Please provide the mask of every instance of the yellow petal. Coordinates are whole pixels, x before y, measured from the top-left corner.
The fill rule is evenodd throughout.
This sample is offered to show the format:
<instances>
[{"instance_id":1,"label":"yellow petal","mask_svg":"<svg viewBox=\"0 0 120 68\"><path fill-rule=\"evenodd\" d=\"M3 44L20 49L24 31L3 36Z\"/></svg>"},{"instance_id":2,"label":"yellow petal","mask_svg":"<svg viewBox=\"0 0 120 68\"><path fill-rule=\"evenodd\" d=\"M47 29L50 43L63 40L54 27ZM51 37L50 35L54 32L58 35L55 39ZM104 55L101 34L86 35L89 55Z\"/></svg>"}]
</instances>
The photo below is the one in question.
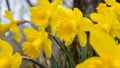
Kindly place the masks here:
<instances>
[{"instance_id":1,"label":"yellow petal","mask_svg":"<svg viewBox=\"0 0 120 68\"><path fill-rule=\"evenodd\" d=\"M20 42L22 37L21 36L18 26L15 24L14 24L10 27L10 31L14 33L14 37L17 42Z\"/></svg>"},{"instance_id":2,"label":"yellow petal","mask_svg":"<svg viewBox=\"0 0 120 68\"><path fill-rule=\"evenodd\" d=\"M75 68L99 68L97 65L98 62L99 64L99 59L101 58L98 57L91 57L93 58L86 59L83 63L77 64Z\"/></svg>"},{"instance_id":3,"label":"yellow petal","mask_svg":"<svg viewBox=\"0 0 120 68\"><path fill-rule=\"evenodd\" d=\"M72 10L68 8L66 8L62 6L58 6L58 14L62 17L72 18Z\"/></svg>"},{"instance_id":4,"label":"yellow petal","mask_svg":"<svg viewBox=\"0 0 120 68\"><path fill-rule=\"evenodd\" d=\"M50 27L51 25L51 35L53 35L53 37L56 33L56 24L53 23L55 22L51 22Z\"/></svg>"},{"instance_id":5,"label":"yellow petal","mask_svg":"<svg viewBox=\"0 0 120 68\"><path fill-rule=\"evenodd\" d=\"M40 39L36 39L33 43L32 41L32 45L36 48L35 49L39 51L39 49L43 48L41 46L43 45L42 42L44 40Z\"/></svg>"},{"instance_id":6,"label":"yellow petal","mask_svg":"<svg viewBox=\"0 0 120 68\"><path fill-rule=\"evenodd\" d=\"M109 5L114 5L116 1L117 0L105 0L105 2Z\"/></svg>"},{"instance_id":7,"label":"yellow petal","mask_svg":"<svg viewBox=\"0 0 120 68\"><path fill-rule=\"evenodd\" d=\"M118 37L120 40L120 29L113 29L112 32L113 35L114 33L114 37Z\"/></svg>"},{"instance_id":8,"label":"yellow petal","mask_svg":"<svg viewBox=\"0 0 120 68\"><path fill-rule=\"evenodd\" d=\"M45 31L43 30L39 32L40 38L41 40L42 38L41 42L42 42L41 46L43 46L43 50L44 50L47 57L50 58L51 58L52 50L52 43L50 39L48 39L48 33Z\"/></svg>"},{"instance_id":9,"label":"yellow petal","mask_svg":"<svg viewBox=\"0 0 120 68\"><path fill-rule=\"evenodd\" d=\"M33 23L41 28L46 28L48 25L48 23L50 15L48 11L49 10L44 9L46 8L40 7L34 7L30 8L31 15L32 21L32 23Z\"/></svg>"},{"instance_id":10,"label":"yellow petal","mask_svg":"<svg viewBox=\"0 0 120 68\"><path fill-rule=\"evenodd\" d=\"M44 39L44 44L43 48L47 57L50 58L51 58L52 52L52 43L50 39L46 39L45 41Z\"/></svg>"},{"instance_id":11,"label":"yellow petal","mask_svg":"<svg viewBox=\"0 0 120 68\"><path fill-rule=\"evenodd\" d=\"M13 51L12 46L8 43L0 39L0 57L12 56Z\"/></svg>"},{"instance_id":12,"label":"yellow petal","mask_svg":"<svg viewBox=\"0 0 120 68\"><path fill-rule=\"evenodd\" d=\"M55 11L57 9L58 5L62 5L62 0L55 0L55 1L51 3L51 11Z\"/></svg>"},{"instance_id":13,"label":"yellow petal","mask_svg":"<svg viewBox=\"0 0 120 68\"><path fill-rule=\"evenodd\" d=\"M78 22L82 19L83 15L81 11L77 8L76 9L75 7L73 12L75 17L74 17L77 21Z\"/></svg>"},{"instance_id":14,"label":"yellow petal","mask_svg":"<svg viewBox=\"0 0 120 68\"><path fill-rule=\"evenodd\" d=\"M95 9L97 9L97 13L105 14L104 13L104 12L107 8L108 9L106 4L104 3L99 3L98 7Z\"/></svg>"},{"instance_id":15,"label":"yellow petal","mask_svg":"<svg viewBox=\"0 0 120 68\"><path fill-rule=\"evenodd\" d=\"M10 24L0 24L0 34L1 36L5 36L5 33L10 30L8 29L11 27L12 23L8 23Z\"/></svg>"},{"instance_id":16,"label":"yellow petal","mask_svg":"<svg viewBox=\"0 0 120 68\"><path fill-rule=\"evenodd\" d=\"M40 33L36 30L32 28L24 28L24 30L23 31L28 41L32 41L36 39L37 37L38 39L38 35Z\"/></svg>"},{"instance_id":17,"label":"yellow petal","mask_svg":"<svg viewBox=\"0 0 120 68\"><path fill-rule=\"evenodd\" d=\"M48 34L45 30L41 30L39 33L40 38L39 36L39 38L43 39L43 40L47 38L48 38Z\"/></svg>"},{"instance_id":18,"label":"yellow petal","mask_svg":"<svg viewBox=\"0 0 120 68\"><path fill-rule=\"evenodd\" d=\"M50 7L50 3L49 0L38 0L39 5L43 7L48 9Z\"/></svg>"},{"instance_id":19,"label":"yellow petal","mask_svg":"<svg viewBox=\"0 0 120 68\"><path fill-rule=\"evenodd\" d=\"M87 37L85 32L80 30L78 32L78 36L79 42L81 46L85 46L87 42Z\"/></svg>"},{"instance_id":20,"label":"yellow petal","mask_svg":"<svg viewBox=\"0 0 120 68\"><path fill-rule=\"evenodd\" d=\"M91 19L95 22L104 23L105 19L104 21L104 16L100 14L95 13L91 13L90 16Z\"/></svg>"},{"instance_id":21,"label":"yellow petal","mask_svg":"<svg viewBox=\"0 0 120 68\"><path fill-rule=\"evenodd\" d=\"M98 30L93 30L90 34L90 43L91 45L100 56L105 57L113 58L118 57L117 46L113 38L106 33L102 31Z\"/></svg>"},{"instance_id":22,"label":"yellow petal","mask_svg":"<svg viewBox=\"0 0 120 68\"><path fill-rule=\"evenodd\" d=\"M0 60L0 68L11 68L12 65L11 60L13 63L13 59L12 61L11 56L7 57L9 56L2 58Z\"/></svg>"},{"instance_id":23,"label":"yellow petal","mask_svg":"<svg viewBox=\"0 0 120 68\"><path fill-rule=\"evenodd\" d=\"M51 33L53 36L57 33L56 32L58 21L60 18L60 17L57 12L54 12L54 13L51 17L50 23Z\"/></svg>"},{"instance_id":24,"label":"yellow petal","mask_svg":"<svg viewBox=\"0 0 120 68\"><path fill-rule=\"evenodd\" d=\"M22 57L19 53L15 53L13 56L12 67L13 68L20 68L20 66L22 62Z\"/></svg>"},{"instance_id":25,"label":"yellow petal","mask_svg":"<svg viewBox=\"0 0 120 68\"><path fill-rule=\"evenodd\" d=\"M4 17L8 18L11 22L14 22L14 18L13 17L12 12L11 12L7 10L6 9Z\"/></svg>"},{"instance_id":26,"label":"yellow petal","mask_svg":"<svg viewBox=\"0 0 120 68\"><path fill-rule=\"evenodd\" d=\"M80 29L84 31L89 31L93 29L94 28L94 24L90 21L92 20L88 20L90 19L83 17L85 18L82 18L80 25Z\"/></svg>"}]
</instances>

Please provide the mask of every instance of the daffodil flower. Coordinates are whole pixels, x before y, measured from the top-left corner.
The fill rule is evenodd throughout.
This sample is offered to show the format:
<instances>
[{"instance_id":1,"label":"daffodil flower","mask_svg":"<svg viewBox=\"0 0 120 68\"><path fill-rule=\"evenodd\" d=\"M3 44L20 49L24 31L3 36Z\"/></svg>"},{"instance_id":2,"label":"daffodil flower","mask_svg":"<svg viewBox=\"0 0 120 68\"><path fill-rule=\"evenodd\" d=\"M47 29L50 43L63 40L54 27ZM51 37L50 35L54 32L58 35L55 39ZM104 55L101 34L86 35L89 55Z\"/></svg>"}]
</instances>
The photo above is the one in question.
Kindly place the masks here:
<instances>
[{"instance_id":1,"label":"daffodil flower","mask_svg":"<svg viewBox=\"0 0 120 68\"><path fill-rule=\"evenodd\" d=\"M21 40L21 35L18 27L15 21L14 20L12 13L9 11L5 11L5 13L6 13L4 17L5 17L10 20L10 23L6 24L0 24L0 34L1 36L5 36L5 33L8 31L10 31L14 33L14 37L16 41L20 42Z\"/></svg>"},{"instance_id":2,"label":"daffodil flower","mask_svg":"<svg viewBox=\"0 0 120 68\"><path fill-rule=\"evenodd\" d=\"M105 0L105 1L110 7L109 8L114 11L118 19L120 20L120 3L119 3L115 0ZM120 21L119 20L119 22L120 22Z\"/></svg>"},{"instance_id":3,"label":"daffodil flower","mask_svg":"<svg viewBox=\"0 0 120 68\"><path fill-rule=\"evenodd\" d=\"M0 68L20 68L21 62L22 64L22 58L20 54L19 53L15 53L13 56L13 49L10 44L0 39Z\"/></svg>"},{"instance_id":4,"label":"daffodil flower","mask_svg":"<svg viewBox=\"0 0 120 68\"><path fill-rule=\"evenodd\" d=\"M106 4L110 6L108 7L110 8L115 11L115 12L119 14L120 13L119 9L120 11L120 4L115 0L105 0Z\"/></svg>"},{"instance_id":5,"label":"daffodil flower","mask_svg":"<svg viewBox=\"0 0 120 68\"><path fill-rule=\"evenodd\" d=\"M52 50L52 44L50 39L48 39L48 33L43 30L39 31L37 31L32 28L26 28L25 27L24 32L26 36L27 41L23 43L23 50L25 54L26 54L31 58L35 58L39 57L40 54L43 49L45 53L48 58L51 58Z\"/></svg>"},{"instance_id":6,"label":"daffodil flower","mask_svg":"<svg viewBox=\"0 0 120 68\"><path fill-rule=\"evenodd\" d=\"M119 55L120 51L120 46L119 45L115 43L115 41L110 35L105 33L105 32L98 30L94 29L96 30L91 31L90 34L90 43L94 50L96 51L99 56L100 57L92 57L85 60L84 62L77 65L76 68L120 68L120 64L119 66L120 62L120 53Z\"/></svg>"},{"instance_id":7,"label":"daffodil flower","mask_svg":"<svg viewBox=\"0 0 120 68\"><path fill-rule=\"evenodd\" d=\"M74 10L73 10L66 8L65 8L61 6L59 6L58 9L58 13L60 16L61 20L58 21L57 30L57 37L61 38L60 39L65 41L65 45L67 46L71 44L76 35L78 35L80 45L83 46L85 46L87 41L87 37L86 36L85 31L87 31L91 30L93 26L92 22L88 19L84 17L83 16L81 12L78 8L74 8Z\"/></svg>"},{"instance_id":8,"label":"daffodil flower","mask_svg":"<svg viewBox=\"0 0 120 68\"><path fill-rule=\"evenodd\" d=\"M102 3L101 2L97 8L97 13L93 13L90 15L91 19L95 22L97 22L96 26L95 27L95 28L103 31L111 35L113 38L116 37L120 38L120 23L118 17L114 11L109 7L107 7L107 5Z\"/></svg>"},{"instance_id":9,"label":"daffodil flower","mask_svg":"<svg viewBox=\"0 0 120 68\"><path fill-rule=\"evenodd\" d=\"M42 29L45 29L49 24L51 27L51 34L54 35L55 34L56 26L55 28L56 24L55 26L57 19L58 21L58 16L56 12L56 10L59 4L60 6L62 4L62 0L55 0L54 2L50 3L49 0L38 0L39 6L33 7L30 8L30 10L32 22L33 23L38 26Z\"/></svg>"}]
</instances>

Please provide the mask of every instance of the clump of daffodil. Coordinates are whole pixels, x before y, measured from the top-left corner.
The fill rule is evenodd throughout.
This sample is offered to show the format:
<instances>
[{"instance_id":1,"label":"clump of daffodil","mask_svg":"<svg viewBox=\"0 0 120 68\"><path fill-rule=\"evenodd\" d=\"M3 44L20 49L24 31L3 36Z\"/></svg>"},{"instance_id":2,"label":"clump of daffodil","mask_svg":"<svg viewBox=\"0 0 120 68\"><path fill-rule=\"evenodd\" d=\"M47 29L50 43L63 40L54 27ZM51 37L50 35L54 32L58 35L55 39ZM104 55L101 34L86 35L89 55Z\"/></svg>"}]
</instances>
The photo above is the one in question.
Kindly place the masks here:
<instances>
[{"instance_id":1,"label":"clump of daffodil","mask_svg":"<svg viewBox=\"0 0 120 68\"><path fill-rule=\"evenodd\" d=\"M20 54L19 53L15 53L13 56L13 49L10 44L0 39L0 68L20 68L21 62L22 64L22 58Z\"/></svg>"},{"instance_id":2,"label":"clump of daffodil","mask_svg":"<svg viewBox=\"0 0 120 68\"><path fill-rule=\"evenodd\" d=\"M87 45L86 44L87 38L85 32L86 31L92 30L91 29L93 26L92 22L88 19L84 17L83 16L83 15L79 9L78 8L74 8L74 10L73 10L66 8L65 8L61 6L59 6L58 11L59 16L60 14L60 19L62 19L58 21L57 28L57 37L61 38L60 39L65 41L65 45L67 46L71 44L76 35L78 35L80 45L83 46Z\"/></svg>"},{"instance_id":3,"label":"clump of daffodil","mask_svg":"<svg viewBox=\"0 0 120 68\"><path fill-rule=\"evenodd\" d=\"M26 28L25 27L24 32L26 36L27 41L23 43L23 50L26 55L27 55L31 58L35 58L39 57L40 54L43 49L45 53L48 58L51 58L52 50L52 44L50 39L48 39L48 33L43 30L38 31L33 29L34 28Z\"/></svg>"},{"instance_id":4,"label":"clump of daffodil","mask_svg":"<svg viewBox=\"0 0 120 68\"><path fill-rule=\"evenodd\" d=\"M89 58L82 63L77 65L76 68L120 68L120 64L119 66L120 62L120 53L119 55L120 51L120 46L119 45L115 43L115 41L110 35L105 33L105 32L98 30L93 30L92 32L91 30L90 37L90 43L93 48L97 53L99 56L100 57L93 57Z\"/></svg>"},{"instance_id":5,"label":"clump of daffodil","mask_svg":"<svg viewBox=\"0 0 120 68\"><path fill-rule=\"evenodd\" d=\"M21 35L18 27L15 21L14 20L12 13L9 11L5 11L5 16L3 16L10 20L10 23L6 24L0 24L0 34L1 36L5 36L5 33L8 31L10 31L14 33L14 37L16 41L20 42L21 40Z\"/></svg>"},{"instance_id":6,"label":"clump of daffodil","mask_svg":"<svg viewBox=\"0 0 120 68\"><path fill-rule=\"evenodd\" d=\"M49 0L38 0L39 6L33 7L30 8L30 10L32 22L33 23L38 26L42 29L45 29L49 24L51 27L51 34L54 35L55 33L55 32L56 26L55 28L56 24L57 19L58 21L58 16L56 12L56 10L59 4L60 6L62 4L62 0L55 0L54 2L50 3Z\"/></svg>"},{"instance_id":7,"label":"clump of daffodil","mask_svg":"<svg viewBox=\"0 0 120 68\"><path fill-rule=\"evenodd\" d=\"M93 13L90 15L91 19L95 22L97 22L96 26L94 27L97 29L99 29L109 34L114 38L114 37L118 37L120 40L120 22L118 18L118 14L117 16L115 11L114 13L114 10L111 9L111 7L109 7L105 4L104 3L100 3L98 7L97 8L97 13Z\"/></svg>"}]
</instances>

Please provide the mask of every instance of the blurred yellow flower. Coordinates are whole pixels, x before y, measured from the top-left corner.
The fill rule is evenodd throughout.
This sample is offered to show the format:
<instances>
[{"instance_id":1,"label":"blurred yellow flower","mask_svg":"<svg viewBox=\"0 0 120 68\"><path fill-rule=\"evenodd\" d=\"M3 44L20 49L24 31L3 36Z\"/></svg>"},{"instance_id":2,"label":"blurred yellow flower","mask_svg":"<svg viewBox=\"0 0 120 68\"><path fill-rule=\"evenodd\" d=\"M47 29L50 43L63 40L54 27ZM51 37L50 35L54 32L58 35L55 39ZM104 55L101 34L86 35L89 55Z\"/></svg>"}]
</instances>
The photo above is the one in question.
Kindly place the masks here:
<instances>
[{"instance_id":1,"label":"blurred yellow flower","mask_svg":"<svg viewBox=\"0 0 120 68\"><path fill-rule=\"evenodd\" d=\"M97 8L97 13L93 13L90 15L91 19L95 22L97 22L96 26L94 27L97 29L103 30L104 32L109 33L112 37L116 37L120 38L120 23L118 18L118 14L117 16L116 13L109 7L107 7L107 5L102 3L101 2Z\"/></svg>"},{"instance_id":2,"label":"blurred yellow flower","mask_svg":"<svg viewBox=\"0 0 120 68\"><path fill-rule=\"evenodd\" d=\"M5 33L8 31L11 25L12 24L0 24L0 36L4 36L5 38Z\"/></svg>"},{"instance_id":3,"label":"blurred yellow flower","mask_svg":"<svg viewBox=\"0 0 120 68\"><path fill-rule=\"evenodd\" d=\"M0 34L1 36L5 36L5 33L8 31L10 31L14 33L14 37L16 41L20 42L21 40L21 35L18 27L15 21L14 20L12 13L9 11L5 11L5 13L6 13L4 17L8 18L10 21L10 23L6 24L0 24Z\"/></svg>"},{"instance_id":4,"label":"blurred yellow flower","mask_svg":"<svg viewBox=\"0 0 120 68\"><path fill-rule=\"evenodd\" d=\"M115 0L105 0L105 1L110 7L109 8L114 11L118 19L120 20L120 16L119 18L120 14L120 3L119 3Z\"/></svg>"},{"instance_id":5,"label":"blurred yellow flower","mask_svg":"<svg viewBox=\"0 0 120 68\"><path fill-rule=\"evenodd\" d=\"M117 45L119 44L116 44L114 39L110 36L104 32L99 30L93 30L92 32L91 30L90 37L90 42L91 46L92 46L99 56L100 57L93 57L86 60L82 63L77 65L76 68L120 68L120 64L119 66L120 62L120 53L119 55L120 51L120 46Z\"/></svg>"},{"instance_id":6,"label":"blurred yellow flower","mask_svg":"<svg viewBox=\"0 0 120 68\"><path fill-rule=\"evenodd\" d=\"M35 30L32 28L25 28L24 30L25 36L26 34L27 41L23 43L23 50L25 54L26 54L31 58L35 58L39 57L40 54L43 49L45 53L48 58L51 58L52 50L52 43L50 39L48 39L48 35L47 32L46 32L43 30L39 31L39 32Z\"/></svg>"},{"instance_id":7,"label":"blurred yellow flower","mask_svg":"<svg viewBox=\"0 0 120 68\"><path fill-rule=\"evenodd\" d=\"M115 0L105 0L106 3L109 7L110 8L119 14L120 13L119 9L120 11L120 4Z\"/></svg>"},{"instance_id":8,"label":"blurred yellow flower","mask_svg":"<svg viewBox=\"0 0 120 68\"><path fill-rule=\"evenodd\" d=\"M51 27L51 32L54 36L55 32L56 26L55 28L56 24L55 26L57 19L58 21L58 16L56 12L56 10L59 4L60 6L62 4L62 0L55 0L54 2L50 3L49 0L38 0L39 6L35 7L31 7L30 10L32 22L33 23L38 26L42 29L45 29L49 24Z\"/></svg>"},{"instance_id":9,"label":"blurred yellow flower","mask_svg":"<svg viewBox=\"0 0 120 68\"><path fill-rule=\"evenodd\" d=\"M61 20L58 21L57 30L57 37L61 38L60 39L65 41L65 45L67 46L71 44L75 36L78 35L80 45L83 46L85 46L87 41L87 37L86 36L85 31L87 31L91 30L93 26L92 22L88 19L84 17L83 16L81 12L78 8L74 8L74 10L68 9L61 6L59 6L58 11L58 12L60 16Z\"/></svg>"},{"instance_id":10,"label":"blurred yellow flower","mask_svg":"<svg viewBox=\"0 0 120 68\"><path fill-rule=\"evenodd\" d=\"M112 6L117 4L116 0L105 0L105 1L108 5L112 5Z\"/></svg>"},{"instance_id":11,"label":"blurred yellow flower","mask_svg":"<svg viewBox=\"0 0 120 68\"><path fill-rule=\"evenodd\" d=\"M14 53L16 54L12 55L13 54L13 50L10 44L0 39L0 68L20 68L20 66L22 62L22 58L20 54L18 53Z\"/></svg>"}]
</instances>

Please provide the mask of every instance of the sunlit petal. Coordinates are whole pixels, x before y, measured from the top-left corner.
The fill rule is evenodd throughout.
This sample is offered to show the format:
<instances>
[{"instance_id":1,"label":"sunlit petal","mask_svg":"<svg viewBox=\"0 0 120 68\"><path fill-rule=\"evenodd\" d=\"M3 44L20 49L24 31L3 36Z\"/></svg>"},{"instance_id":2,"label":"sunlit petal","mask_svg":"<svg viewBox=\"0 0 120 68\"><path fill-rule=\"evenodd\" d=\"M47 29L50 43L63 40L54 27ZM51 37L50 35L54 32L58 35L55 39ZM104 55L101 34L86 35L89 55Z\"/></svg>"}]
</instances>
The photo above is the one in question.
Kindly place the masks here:
<instances>
[{"instance_id":1,"label":"sunlit petal","mask_svg":"<svg viewBox=\"0 0 120 68\"><path fill-rule=\"evenodd\" d=\"M13 51L12 46L8 43L0 39L0 57L11 56L12 56Z\"/></svg>"},{"instance_id":2,"label":"sunlit petal","mask_svg":"<svg viewBox=\"0 0 120 68\"><path fill-rule=\"evenodd\" d=\"M85 32L80 30L78 32L78 36L79 42L81 46L85 46L87 42L87 37Z\"/></svg>"},{"instance_id":3,"label":"sunlit petal","mask_svg":"<svg viewBox=\"0 0 120 68\"><path fill-rule=\"evenodd\" d=\"M43 48L47 57L50 58L51 58L52 52L52 44L51 40L47 39L44 41L44 45Z\"/></svg>"},{"instance_id":4,"label":"sunlit petal","mask_svg":"<svg viewBox=\"0 0 120 68\"><path fill-rule=\"evenodd\" d=\"M43 7L48 9L50 5L50 4L49 0L38 0L39 5Z\"/></svg>"},{"instance_id":5,"label":"sunlit petal","mask_svg":"<svg viewBox=\"0 0 120 68\"><path fill-rule=\"evenodd\" d=\"M99 30L93 30L90 34L90 43L97 53L102 57L106 57L113 58L118 57L117 54L118 56L117 48L116 44L114 40L111 36L104 32ZM114 54L114 55L113 56L113 54Z\"/></svg>"}]
</instances>

